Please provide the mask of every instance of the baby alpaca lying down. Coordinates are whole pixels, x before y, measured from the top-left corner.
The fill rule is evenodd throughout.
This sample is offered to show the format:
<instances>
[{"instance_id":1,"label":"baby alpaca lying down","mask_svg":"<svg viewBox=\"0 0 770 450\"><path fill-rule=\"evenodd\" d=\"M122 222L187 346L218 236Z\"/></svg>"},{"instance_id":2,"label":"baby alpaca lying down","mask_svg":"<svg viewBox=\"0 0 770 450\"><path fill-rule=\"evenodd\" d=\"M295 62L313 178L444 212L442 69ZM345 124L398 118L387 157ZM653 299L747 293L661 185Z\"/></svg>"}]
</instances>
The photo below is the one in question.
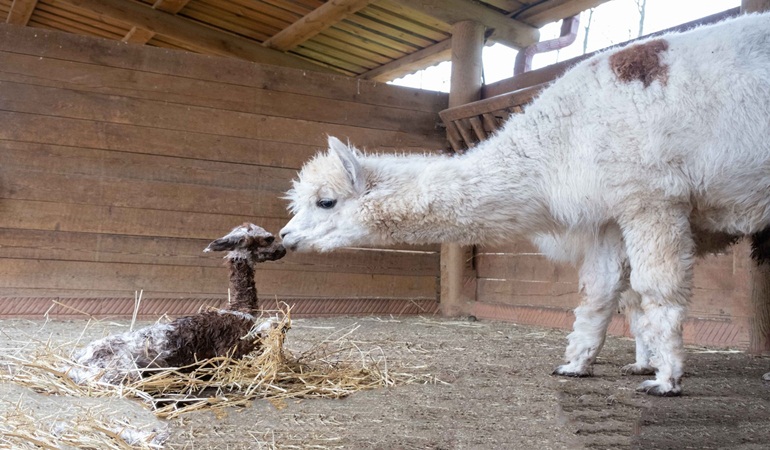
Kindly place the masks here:
<instances>
[{"instance_id":1,"label":"baby alpaca lying down","mask_svg":"<svg viewBox=\"0 0 770 450\"><path fill-rule=\"evenodd\" d=\"M139 379L145 369L174 367L186 371L193 371L197 362L220 356L229 356L235 360L260 348L261 338L278 323L271 319L258 323L259 311L256 288L254 284L254 264L266 261L278 260L286 254L282 245L276 242L272 234L255 225L247 223L234 229L227 235L210 243L205 252L230 250L225 258L230 271L230 289L234 299L227 310L208 310L195 315L179 318L168 324L156 324L140 329L106 337L92 342L74 355L74 365L67 368L67 373L77 384L94 380L111 384L118 384Z\"/></svg>"}]
</instances>

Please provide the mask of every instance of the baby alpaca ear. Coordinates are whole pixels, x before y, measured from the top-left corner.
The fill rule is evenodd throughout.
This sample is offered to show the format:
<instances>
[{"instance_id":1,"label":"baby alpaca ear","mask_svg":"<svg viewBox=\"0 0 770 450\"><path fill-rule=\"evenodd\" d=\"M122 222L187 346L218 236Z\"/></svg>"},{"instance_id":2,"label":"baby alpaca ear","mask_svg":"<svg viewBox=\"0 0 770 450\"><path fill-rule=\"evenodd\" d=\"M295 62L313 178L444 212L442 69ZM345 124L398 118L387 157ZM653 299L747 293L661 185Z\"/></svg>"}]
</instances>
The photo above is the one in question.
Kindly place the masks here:
<instances>
[{"instance_id":1,"label":"baby alpaca ear","mask_svg":"<svg viewBox=\"0 0 770 450\"><path fill-rule=\"evenodd\" d=\"M350 179L353 186L357 192L362 192L365 184L365 179L363 170L357 158L357 151L345 144L335 137L329 136L328 141L330 152L334 154L339 158Z\"/></svg>"}]
</instances>

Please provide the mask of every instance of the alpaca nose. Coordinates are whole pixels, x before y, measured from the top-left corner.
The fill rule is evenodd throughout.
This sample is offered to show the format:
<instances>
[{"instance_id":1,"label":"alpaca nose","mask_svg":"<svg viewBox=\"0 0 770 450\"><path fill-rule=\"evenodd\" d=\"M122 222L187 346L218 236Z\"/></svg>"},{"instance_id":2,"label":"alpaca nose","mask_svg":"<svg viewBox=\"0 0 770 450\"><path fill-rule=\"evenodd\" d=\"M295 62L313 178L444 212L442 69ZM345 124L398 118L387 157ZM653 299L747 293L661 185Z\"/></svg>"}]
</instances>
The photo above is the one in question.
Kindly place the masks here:
<instances>
[{"instance_id":1,"label":"alpaca nose","mask_svg":"<svg viewBox=\"0 0 770 450\"><path fill-rule=\"evenodd\" d=\"M268 236L264 238L268 246L269 245L273 243L275 239L274 236Z\"/></svg>"},{"instance_id":2,"label":"alpaca nose","mask_svg":"<svg viewBox=\"0 0 770 450\"><path fill-rule=\"evenodd\" d=\"M289 233L289 231L287 231L284 229L279 232L279 235L281 239L282 240L286 239L285 238Z\"/></svg>"}]
</instances>

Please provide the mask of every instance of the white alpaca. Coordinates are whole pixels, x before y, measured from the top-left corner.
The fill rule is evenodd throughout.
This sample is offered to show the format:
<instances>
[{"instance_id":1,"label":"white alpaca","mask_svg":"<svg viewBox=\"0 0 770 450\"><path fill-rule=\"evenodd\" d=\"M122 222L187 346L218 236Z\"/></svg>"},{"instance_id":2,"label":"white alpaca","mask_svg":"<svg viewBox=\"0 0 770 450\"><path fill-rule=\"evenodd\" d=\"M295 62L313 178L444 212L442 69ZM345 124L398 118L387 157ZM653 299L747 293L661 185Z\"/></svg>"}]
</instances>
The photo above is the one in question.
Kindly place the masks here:
<instances>
[{"instance_id":1,"label":"white alpaca","mask_svg":"<svg viewBox=\"0 0 770 450\"><path fill-rule=\"evenodd\" d=\"M580 289L585 298L575 312L576 318L566 353L566 363L555 370L559 375L588 376L622 292L638 343L637 362L624 369L634 373L656 372L656 379L643 382L639 389L654 395L679 395L683 370L682 325L691 288L692 268L697 246L707 250L733 242L735 236L753 235L756 260L770 261L770 255L763 254L770 221L770 15L752 15L610 51L582 62L550 86L522 114L514 115L498 133L461 157L365 155L330 137L330 151L307 162L288 195L294 217L281 232L285 247L300 251L324 251L363 244L438 243L489 244L529 237L552 259L569 261L580 266Z\"/></svg>"}]
</instances>

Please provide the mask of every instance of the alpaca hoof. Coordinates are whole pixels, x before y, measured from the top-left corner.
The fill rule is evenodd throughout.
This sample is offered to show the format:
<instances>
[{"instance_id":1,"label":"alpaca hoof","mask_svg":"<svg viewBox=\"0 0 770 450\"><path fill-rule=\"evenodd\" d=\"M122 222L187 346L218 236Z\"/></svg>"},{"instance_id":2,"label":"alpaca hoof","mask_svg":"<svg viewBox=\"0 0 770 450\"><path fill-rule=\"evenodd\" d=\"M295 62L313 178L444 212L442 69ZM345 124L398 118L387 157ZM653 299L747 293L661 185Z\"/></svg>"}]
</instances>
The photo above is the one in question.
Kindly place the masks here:
<instances>
[{"instance_id":1,"label":"alpaca hoof","mask_svg":"<svg viewBox=\"0 0 770 450\"><path fill-rule=\"evenodd\" d=\"M666 382L655 380L647 380L639 385L636 389L636 391L650 395L662 397L673 397L680 396L682 392L681 385L672 381Z\"/></svg>"},{"instance_id":2,"label":"alpaca hoof","mask_svg":"<svg viewBox=\"0 0 770 450\"><path fill-rule=\"evenodd\" d=\"M566 364L557 367L552 373L552 375L557 375L561 376L581 378L588 377L592 376L591 370L587 369L580 369L575 367L570 364Z\"/></svg>"},{"instance_id":3,"label":"alpaca hoof","mask_svg":"<svg viewBox=\"0 0 770 450\"><path fill-rule=\"evenodd\" d=\"M765 381L770 382L770 372L767 372L769 373L765 373L762 377L762 380Z\"/></svg>"},{"instance_id":4,"label":"alpaca hoof","mask_svg":"<svg viewBox=\"0 0 770 450\"><path fill-rule=\"evenodd\" d=\"M624 375L655 375L655 369L651 367L638 364L634 364L630 364L626 365L621 368L621 373Z\"/></svg>"}]
</instances>

